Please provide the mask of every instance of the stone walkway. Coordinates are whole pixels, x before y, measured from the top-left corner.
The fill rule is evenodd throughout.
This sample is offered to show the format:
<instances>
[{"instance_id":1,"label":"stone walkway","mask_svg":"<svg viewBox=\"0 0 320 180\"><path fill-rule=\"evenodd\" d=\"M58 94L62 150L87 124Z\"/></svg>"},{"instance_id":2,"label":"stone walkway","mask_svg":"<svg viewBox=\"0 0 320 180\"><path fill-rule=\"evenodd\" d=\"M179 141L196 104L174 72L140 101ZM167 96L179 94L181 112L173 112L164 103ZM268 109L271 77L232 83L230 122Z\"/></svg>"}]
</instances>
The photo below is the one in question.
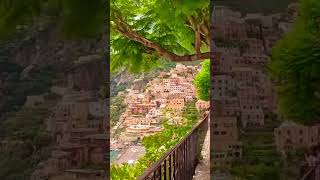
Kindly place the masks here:
<instances>
[{"instance_id":1,"label":"stone walkway","mask_svg":"<svg viewBox=\"0 0 320 180\"><path fill-rule=\"evenodd\" d=\"M195 174L193 178L195 180L210 180L210 129L209 127L204 141L204 143L203 148L201 154L203 159L200 161L196 168L196 170ZM210 120L209 123L210 125Z\"/></svg>"}]
</instances>

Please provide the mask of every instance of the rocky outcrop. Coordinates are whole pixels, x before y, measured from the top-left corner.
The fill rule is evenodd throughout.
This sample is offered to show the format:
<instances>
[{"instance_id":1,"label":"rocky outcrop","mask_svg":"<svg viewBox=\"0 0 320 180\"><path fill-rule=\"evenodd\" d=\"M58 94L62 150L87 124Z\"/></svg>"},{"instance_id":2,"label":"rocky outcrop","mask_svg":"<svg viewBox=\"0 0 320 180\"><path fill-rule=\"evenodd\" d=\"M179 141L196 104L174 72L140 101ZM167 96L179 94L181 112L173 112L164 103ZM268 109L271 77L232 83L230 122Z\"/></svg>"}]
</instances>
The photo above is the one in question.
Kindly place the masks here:
<instances>
[{"instance_id":1,"label":"rocky outcrop","mask_svg":"<svg viewBox=\"0 0 320 180\"><path fill-rule=\"evenodd\" d=\"M70 71L65 73L65 76L67 80L69 85L75 89L82 90L99 90L103 84L106 84L108 76L107 65L106 61L105 61L101 58L90 62L78 65L75 67Z\"/></svg>"},{"instance_id":2,"label":"rocky outcrop","mask_svg":"<svg viewBox=\"0 0 320 180\"><path fill-rule=\"evenodd\" d=\"M14 62L24 67L28 67L29 65L34 64L39 66L53 64L62 64L69 63L73 61L78 57L83 56L94 53L103 53L105 41L102 37L96 39L78 40L66 40L57 29L58 28L48 27L47 29L36 33L32 36L31 35L24 40L23 44L21 44L15 49L14 53L15 55Z\"/></svg>"}]
</instances>

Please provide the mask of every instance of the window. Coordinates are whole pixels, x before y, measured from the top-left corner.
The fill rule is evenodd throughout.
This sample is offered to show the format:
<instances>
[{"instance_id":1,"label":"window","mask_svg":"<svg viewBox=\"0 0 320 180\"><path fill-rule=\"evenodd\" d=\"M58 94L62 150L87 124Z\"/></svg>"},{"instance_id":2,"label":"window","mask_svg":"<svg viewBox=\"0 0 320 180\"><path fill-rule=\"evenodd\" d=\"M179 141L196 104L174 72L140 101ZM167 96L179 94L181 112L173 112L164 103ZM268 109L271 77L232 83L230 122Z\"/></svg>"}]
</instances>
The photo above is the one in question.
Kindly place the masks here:
<instances>
[{"instance_id":1,"label":"window","mask_svg":"<svg viewBox=\"0 0 320 180\"><path fill-rule=\"evenodd\" d=\"M239 158L240 156L240 152L235 152L235 157Z\"/></svg>"}]
</instances>

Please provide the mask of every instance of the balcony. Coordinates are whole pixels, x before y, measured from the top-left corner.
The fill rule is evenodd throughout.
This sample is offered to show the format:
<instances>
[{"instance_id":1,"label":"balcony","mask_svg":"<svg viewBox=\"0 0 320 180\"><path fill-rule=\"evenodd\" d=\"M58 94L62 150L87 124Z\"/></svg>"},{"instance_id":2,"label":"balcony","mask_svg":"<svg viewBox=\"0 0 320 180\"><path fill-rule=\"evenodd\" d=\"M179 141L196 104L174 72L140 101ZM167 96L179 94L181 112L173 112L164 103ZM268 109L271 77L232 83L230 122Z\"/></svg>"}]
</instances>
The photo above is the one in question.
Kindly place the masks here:
<instances>
[{"instance_id":1,"label":"balcony","mask_svg":"<svg viewBox=\"0 0 320 180\"><path fill-rule=\"evenodd\" d=\"M209 165L203 161L209 162L209 155L205 155L203 160L200 160L201 155L204 144L207 152L209 154L209 133L208 129L209 125L209 116L207 115L204 119L199 122L179 143L169 150L156 162L147 169L137 180L152 180L150 179L159 180L169 180L173 179L178 180L182 180L203 179L201 173L205 172L206 166L207 164L208 176L209 178ZM195 173L202 177L194 177ZM206 138L206 143L204 142Z\"/></svg>"}]
</instances>

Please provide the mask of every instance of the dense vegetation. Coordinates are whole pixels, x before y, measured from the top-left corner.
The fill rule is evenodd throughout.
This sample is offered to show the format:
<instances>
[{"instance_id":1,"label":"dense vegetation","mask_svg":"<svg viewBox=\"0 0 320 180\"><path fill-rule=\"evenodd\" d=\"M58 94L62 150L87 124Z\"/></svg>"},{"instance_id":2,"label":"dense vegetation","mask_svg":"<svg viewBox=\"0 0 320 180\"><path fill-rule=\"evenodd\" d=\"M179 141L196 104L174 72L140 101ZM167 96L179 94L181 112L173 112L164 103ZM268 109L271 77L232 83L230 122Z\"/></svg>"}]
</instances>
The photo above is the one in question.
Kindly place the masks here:
<instances>
[{"instance_id":1,"label":"dense vegetation","mask_svg":"<svg viewBox=\"0 0 320 180\"><path fill-rule=\"evenodd\" d=\"M268 179L280 180L281 175L282 160L281 156L276 150L274 145L273 132L272 130L263 131L259 130L244 133L241 138L242 143L242 151L243 155L239 163L234 164L230 172L236 177L243 179L250 180L270 180Z\"/></svg>"},{"instance_id":2,"label":"dense vegetation","mask_svg":"<svg viewBox=\"0 0 320 180\"><path fill-rule=\"evenodd\" d=\"M272 62L269 64L270 74L278 83L279 104L281 112L288 118L299 122L307 124L319 122L320 114L320 60L320 38L319 40L320 32L319 20L320 12L320 1L316 0L301 0L299 10L300 17L296 20L292 31L287 34L274 48L272 54Z\"/></svg>"},{"instance_id":3,"label":"dense vegetation","mask_svg":"<svg viewBox=\"0 0 320 180\"><path fill-rule=\"evenodd\" d=\"M192 61L204 59L209 59L209 1L205 0L195 1L163 1L159 0L151 1L118 0L111 2L111 70L116 70L123 67L128 67L129 71L138 72L152 68L157 61L161 58L177 62L186 61Z\"/></svg>"},{"instance_id":4,"label":"dense vegetation","mask_svg":"<svg viewBox=\"0 0 320 180\"><path fill-rule=\"evenodd\" d=\"M106 20L107 0L97 0L93 1L87 0L30 0L18 1L4 0L0 2L0 38L7 38L14 34L17 29L17 25L20 28L29 28L33 26L41 27L43 22L47 20L56 23L57 27L59 27L66 37L79 37L84 38L91 37L95 37L106 30Z\"/></svg>"},{"instance_id":5,"label":"dense vegetation","mask_svg":"<svg viewBox=\"0 0 320 180\"><path fill-rule=\"evenodd\" d=\"M194 84L197 90L197 95L199 100L200 99L204 100L209 101L210 95L210 60L207 60L202 63L202 67L201 71L197 74L194 80Z\"/></svg>"},{"instance_id":6,"label":"dense vegetation","mask_svg":"<svg viewBox=\"0 0 320 180\"><path fill-rule=\"evenodd\" d=\"M110 112L110 126L113 127L118 121L122 113L125 111L126 107L125 103L124 102L124 97L122 96L117 96L112 98L111 97Z\"/></svg>"},{"instance_id":7,"label":"dense vegetation","mask_svg":"<svg viewBox=\"0 0 320 180\"><path fill-rule=\"evenodd\" d=\"M36 95L48 92L51 86L51 80L55 78L56 74L56 70L52 67L45 67L45 68L37 70L35 70L31 72L29 77L25 79L20 79L20 71L11 72L10 71L8 76L10 77L9 82L9 86L7 86L6 92L7 92L6 96L6 100L4 105L0 110L2 113L19 110L24 103L26 99L26 96L31 95Z\"/></svg>"},{"instance_id":8,"label":"dense vegetation","mask_svg":"<svg viewBox=\"0 0 320 180\"><path fill-rule=\"evenodd\" d=\"M146 169L153 163L159 159L166 151L172 147L188 133L196 123L199 118L199 114L195 107L195 102L187 103L185 111L182 115L186 122L182 125L169 124L167 121L163 121L163 125L164 129L163 131L147 137L143 138L142 143L146 150L146 154L141 158L133 165L128 165L130 164L125 163L121 165L111 165L111 179L116 180L129 180L134 179L143 173L145 169Z\"/></svg>"},{"instance_id":9,"label":"dense vegetation","mask_svg":"<svg viewBox=\"0 0 320 180\"><path fill-rule=\"evenodd\" d=\"M51 141L49 136L44 132L43 124L43 120L48 117L48 112L47 107L42 107L34 109L23 109L16 113L10 113L5 115L6 119L1 124L1 131L4 133L2 139L9 142L6 148L0 148L0 179L7 180L13 180L24 179L28 178L33 171L36 165L40 162L45 160L49 157L50 153L49 145Z\"/></svg>"}]
</instances>

